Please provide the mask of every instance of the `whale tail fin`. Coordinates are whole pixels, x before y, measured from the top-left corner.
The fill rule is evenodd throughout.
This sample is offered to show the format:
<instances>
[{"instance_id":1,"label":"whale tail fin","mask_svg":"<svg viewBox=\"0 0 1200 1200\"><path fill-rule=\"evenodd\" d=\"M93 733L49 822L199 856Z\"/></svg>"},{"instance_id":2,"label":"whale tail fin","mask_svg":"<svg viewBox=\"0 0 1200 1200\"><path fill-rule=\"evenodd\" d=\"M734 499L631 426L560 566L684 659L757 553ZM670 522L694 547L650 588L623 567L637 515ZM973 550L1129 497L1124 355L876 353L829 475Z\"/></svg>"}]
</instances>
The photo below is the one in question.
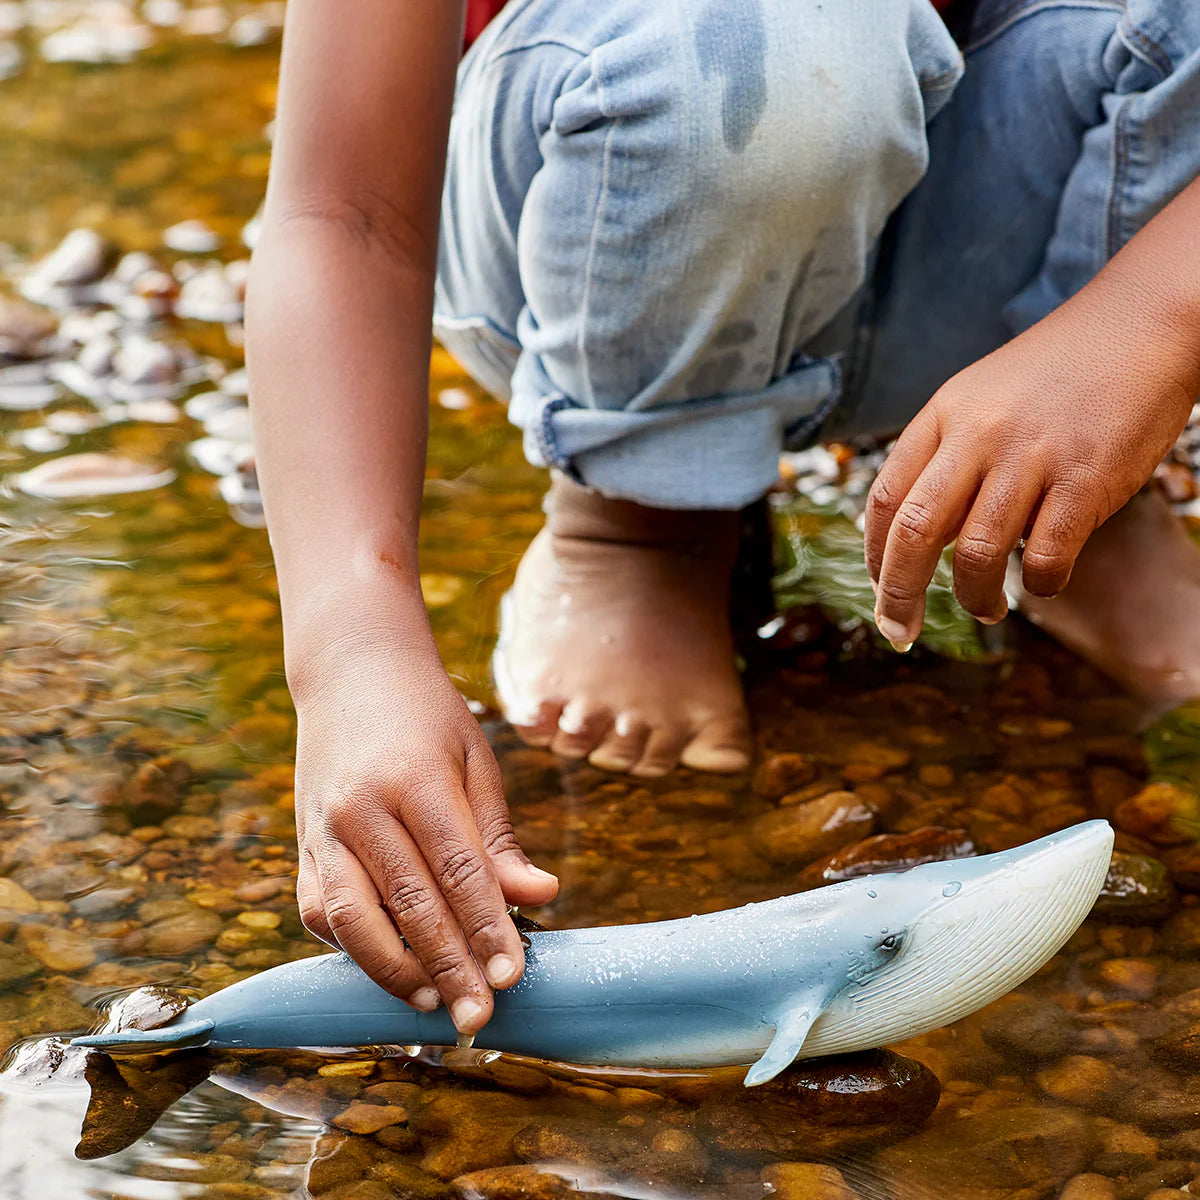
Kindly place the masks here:
<instances>
[{"instance_id":1,"label":"whale tail fin","mask_svg":"<svg viewBox=\"0 0 1200 1200\"><path fill-rule=\"evenodd\" d=\"M116 1032L87 1035L72 1039L71 1045L98 1049L115 1054L144 1054L170 1050L200 1047L206 1045L215 1026L212 1020L197 1019L192 1021L185 1020L155 1029L141 1030L132 1029Z\"/></svg>"}]
</instances>

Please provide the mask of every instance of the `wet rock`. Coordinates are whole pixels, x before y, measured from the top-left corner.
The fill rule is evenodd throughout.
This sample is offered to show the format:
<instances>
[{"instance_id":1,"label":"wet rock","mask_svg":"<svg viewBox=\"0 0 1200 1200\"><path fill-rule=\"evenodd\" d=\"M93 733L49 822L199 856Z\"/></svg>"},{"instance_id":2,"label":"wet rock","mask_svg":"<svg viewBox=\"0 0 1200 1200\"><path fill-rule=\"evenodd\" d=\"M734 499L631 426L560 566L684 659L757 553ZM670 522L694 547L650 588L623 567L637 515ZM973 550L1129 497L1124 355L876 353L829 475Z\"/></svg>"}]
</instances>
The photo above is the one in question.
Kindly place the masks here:
<instances>
[{"instance_id":1,"label":"wet rock","mask_svg":"<svg viewBox=\"0 0 1200 1200\"><path fill-rule=\"evenodd\" d=\"M1200 1096L1194 1087L1165 1076L1158 1078L1147 1075L1131 1089L1123 1090L1119 1098L1127 1120L1151 1132L1162 1133L1191 1129L1200 1124Z\"/></svg>"},{"instance_id":2,"label":"wet rock","mask_svg":"<svg viewBox=\"0 0 1200 1200\"><path fill-rule=\"evenodd\" d=\"M753 824L750 837L753 849L771 862L784 863L809 861L828 854L871 833L876 820L875 813L852 792L836 791L817 799L762 815Z\"/></svg>"},{"instance_id":3,"label":"wet rock","mask_svg":"<svg viewBox=\"0 0 1200 1200\"><path fill-rule=\"evenodd\" d=\"M462 1200L561 1200L578 1195L576 1189L561 1177L530 1165L519 1165L486 1169L462 1175L453 1181L454 1195Z\"/></svg>"},{"instance_id":4,"label":"wet rock","mask_svg":"<svg viewBox=\"0 0 1200 1200\"><path fill-rule=\"evenodd\" d=\"M763 1182L777 1200L857 1200L856 1193L850 1189L840 1171L832 1166L813 1163L788 1162L770 1165L762 1170L761 1177Z\"/></svg>"},{"instance_id":5,"label":"wet rock","mask_svg":"<svg viewBox=\"0 0 1200 1200\"><path fill-rule=\"evenodd\" d=\"M131 335L124 339L112 358L112 368L123 382L133 385L167 385L176 383L179 376L179 362L175 351L165 343L145 335Z\"/></svg>"},{"instance_id":6,"label":"wet rock","mask_svg":"<svg viewBox=\"0 0 1200 1200\"><path fill-rule=\"evenodd\" d=\"M906 834L878 834L806 867L799 877L800 888L812 888L863 875L907 869L924 863L969 857L975 854L975 847L966 831L925 826Z\"/></svg>"},{"instance_id":7,"label":"wet rock","mask_svg":"<svg viewBox=\"0 0 1200 1200\"><path fill-rule=\"evenodd\" d=\"M39 911L39 904L36 898L14 880L7 878L0 878L0 909L11 913L24 914L31 914Z\"/></svg>"},{"instance_id":8,"label":"wet rock","mask_svg":"<svg viewBox=\"0 0 1200 1200\"><path fill-rule=\"evenodd\" d=\"M1070 1055L1058 1062L1039 1071L1035 1078L1038 1087L1050 1098L1091 1111L1106 1111L1115 1101L1116 1075L1112 1067L1101 1059L1080 1055Z\"/></svg>"},{"instance_id":9,"label":"wet rock","mask_svg":"<svg viewBox=\"0 0 1200 1200\"><path fill-rule=\"evenodd\" d=\"M796 753L776 753L768 756L757 768L754 774L752 786L755 793L768 798L777 799L811 782L817 776L817 767L809 756Z\"/></svg>"},{"instance_id":10,"label":"wet rock","mask_svg":"<svg viewBox=\"0 0 1200 1200\"><path fill-rule=\"evenodd\" d=\"M409 1114L405 1107L393 1105L365 1103L354 1103L333 1118L332 1124L351 1133L358 1134L374 1134L389 1126L406 1122Z\"/></svg>"},{"instance_id":11,"label":"wet rock","mask_svg":"<svg viewBox=\"0 0 1200 1200\"><path fill-rule=\"evenodd\" d=\"M920 1126L936 1107L941 1088L934 1073L921 1064L889 1051L877 1051L867 1054L794 1065L772 1081L747 1092L739 1083L722 1089L703 1104L697 1116L697 1131L717 1148L734 1153L755 1153L786 1160L794 1157L798 1145L814 1156L826 1157L889 1141Z\"/></svg>"},{"instance_id":12,"label":"wet rock","mask_svg":"<svg viewBox=\"0 0 1200 1200\"><path fill-rule=\"evenodd\" d=\"M1162 927L1162 938L1163 948L1168 954L1190 957L1200 956L1200 907L1184 908L1170 918Z\"/></svg>"},{"instance_id":13,"label":"wet rock","mask_svg":"<svg viewBox=\"0 0 1200 1200\"><path fill-rule=\"evenodd\" d=\"M406 1126L400 1125L386 1126L375 1134L375 1140L384 1148L394 1153L407 1153L418 1148L419 1142L417 1134Z\"/></svg>"},{"instance_id":14,"label":"wet rock","mask_svg":"<svg viewBox=\"0 0 1200 1200\"><path fill-rule=\"evenodd\" d=\"M1135 999L1148 1000L1154 995L1158 980L1158 968L1154 963L1144 959L1132 958L1118 958L1105 961L1098 969L1098 974L1104 983Z\"/></svg>"},{"instance_id":15,"label":"wet rock","mask_svg":"<svg viewBox=\"0 0 1200 1200\"><path fill-rule=\"evenodd\" d=\"M0 942L0 989L10 987L39 973L41 966L37 960L27 953L5 942Z\"/></svg>"},{"instance_id":16,"label":"wet rock","mask_svg":"<svg viewBox=\"0 0 1200 1200\"><path fill-rule=\"evenodd\" d=\"M492 1084L502 1090L524 1095L538 1095L549 1091L553 1083L546 1074L534 1068L511 1062L502 1056L472 1051L453 1050L443 1055L441 1065L452 1073L461 1077Z\"/></svg>"},{"instance_id":17,"label":"wet rock","mask_svg":"<svg viewBox=\"0 0 1200 1200\"><path fill-rule=\"evenodd\" d=\"M1095 1137L1086 1118L1071 1109L1019 1103L977 1113L922 1130L906 1140L881 1149L874 1162L879 1173L896 1195L945 1196L960 1200L1038 1200L1057 1191L1070 1178L1081 1173L1091 1157Z\"/></svg>"},{"instance_id":18,"label":"wet rock","mask_svg":"<svg viewBox=\"0 0 1200 1200\"><path fill-rule=\"evenodd\" d=\"M1174 846L1196 841L1200 836L1200 805L1194 792L1172 783L1161 782L1151 784L1117 806L1112 819L1119 829L1157 845Z\"/></svg>"},{"instance_id":19,"label":"wet rock","mask_svg":"<svg viewBox=\"0 0 1200 1200\"><path fill-rule=\"evenodd\" d=\"M21 942L25 949L44 966L50 970L67 974L75 973L92 965L96 958L96 951L88 934L74 930L45 925L26 925L21 928Z\"/></svg>"},{"instance_id":20,"label":"wet rock","mask_svg":"<svg viewBox=\"0 0 1200 1200\"><path fill-rule=\"evenodd\" d=\"M155 920L142 931L143 953L157 957L177 957L195 953L213 944L222 931L223 923L218 914L186 903L178 910Z\"/></svg>"},{"instance_id":21,"label":"wet rock","mask_svg":"<svg viewBox=\"0 0 1200 1200\"><path fill-rule=\"evenodd\" d=\"M524 1098L501 1093L491 1093L452 1088L440 1088L429 1091L427 1104L410 1118L410 1124L420 1136L426 1151L419 1165L421 1169L441 1179L449 1179L478 1170L509 1164L513 1161L513 1138L536 1114Z\"/></svg>"},{"instance_id":22,"label":"wet rock","mask_svg":"<svg viewBox=\"0 0 1200 1200\"><path fill-rule=\"evenodd\" d=\"M27 297L39 303L52 299L59 290L92 283L103 275L111 254L109 243L95 231L88 229L77 229L68 234L56 249L39 262L23 282L22 290Z\"/></svg>"},{"instance_id":23,"label":"wet rock","mask_svg":"<svg viewBox=\"0 0 1200 1200\"><path fill-rule=\"evenodd\" d=\"M344 1135L329 1135L319 1140L316 1154L309 1164L305 1181L308 1191L314 1196L322 1196L340 1185L357 1182L365 1178L371 1166L370 1145L366 1140Z\"/></svg>"},{"instance_id":24,"label":"wet rock","mask_svg":"<svg viewBox=\"0 0 1200 1200\"><path fill-rule=\"evenodd\" d=\"M217 323L228 323L240 320L243 313L243 302L238 288L219 264L210 264L183 281L176 304L176 312L179 317L189 320Z\"/></svg>"},{"instance_id":25,"label":"wet rock","mask_svg":"<svg viewBox=\"0 0 1200 1200\"><path fill-rule=\"evenodd\" d=\"M1075 1176L1067 1182L1059 1196L1059 1200L1118 1200L1117 1184L1111 1179L1101 1174L1088 1173Z\"/></svg>"},{"instance_id":26,"label":"wet rock","mask_svg":"<svg viewBox=\"0 0 1200 1200\"><path fill-rule=\"evenodd\" d=\"M181 253L199 255L210 254L220 249L221 239L204 221L193 219L178 223L164 230L163 241L168 248Z\"/></svg>"},{"instance_id":27,"label":"wet rock","mask_svg":"<svg viewBox=\"0 0 1200 1200\"><path fill-rule=\"evenodd\" d=\"M0 294L0 357L21 358L38 358L49 350L56 325L54 319L42 310L15 298Z\"/></svg>"},{"instance_id":28,"label":"wet rock","mask_svg":"<svg viewBox=\"0 0 1200 1200\"><path fill-rule=\"evenodd\" d=\"M174 480L175 472L119 456L97 453L84 453L50 460L30 470L11 477L12 483L27 494L48 499L67 499L145 491L165 486Z\"/></svg>"},{"instance_id":29,"label":"wet rock","mask_svg":"<svg viewBox=\"0 0 1200 1200\"><path fill-rule=\"evenodd\" d=\"M431 1176L414 1166L384 1157L370 1168L370 1179L387 1187L389 1200L399 1197L403 1200L446 1200L454 1194L451 1187L441 1180Z\"/></svg>"},{"instance_id":30,"label":"wet rock","mask_svg":"<svg viewBox=\"0 0 1200 1200\"><path fill-rule=\"evenodd\" d=\"M981 1034L986 1044L996 1052L1017 1063L1057 1059L1069 1051L1075 1043L1076 1031L1072 1018L1060 1005L1050 1001L1026 997L1018 997L992 1005L983 1015Z\"/></svg>"},{"instance_id":31,"label":"wet rock","mask_svg":"<svg viewBox=\"0 0 1200 1200\"><path fill-rule=\"evenodd\" d=\"M1095 915L1131 923L1154 923L1162 920L1172 912L1177 903L1177 894L1164 864L1156 859L1141 855L1114 852L1102 891L1093 910Z\"/></svg>"},{"instance_id":32,"label":"wet rock","mask_svg":"<svg viewBox=\"0 0 1200 1200\"><path fill-rule=\"evenodd\" d=\"M1163 861L1177 887L1189 893L1200 893L1200 844L1190 844L1166 850L1163 854Z\"/></svg>"}]
</instances>

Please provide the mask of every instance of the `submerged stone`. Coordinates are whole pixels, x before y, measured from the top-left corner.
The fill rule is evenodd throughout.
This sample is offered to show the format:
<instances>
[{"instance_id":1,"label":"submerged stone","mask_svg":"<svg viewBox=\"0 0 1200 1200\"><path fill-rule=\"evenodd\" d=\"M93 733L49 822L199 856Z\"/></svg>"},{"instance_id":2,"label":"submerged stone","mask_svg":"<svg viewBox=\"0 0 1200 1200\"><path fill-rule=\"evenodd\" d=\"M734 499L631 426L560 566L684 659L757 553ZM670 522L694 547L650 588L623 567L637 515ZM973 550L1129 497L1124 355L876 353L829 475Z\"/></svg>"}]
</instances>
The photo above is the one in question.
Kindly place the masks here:
<instances>
[{"instance_id":1,"label":"submerged stone","mask_svg":"<svg viewBox=\"0 0 1200 1200\"><path fill-rule=\"evenodd\" d=\"M95 453L83 453L50 460L30 470L11 477L12 482L21 490L32 496L50 499L70 499L145 491L165 486L175 479L174 471L114 455Z\"/></svg>"},{"instance_id":2,"label":"submerged stone","mask_svg":"<svg viewBox=\"0 0 1200 1200\"><path fill-rule=\"evenodd\" d=\"M968 857L975 855L975 846L966 830L925 826L905 834L878 834L804 868L799 881L801 888L813 888L864 875L903 870L926 863Z\"/></svg>"},{"instance_id":3,"label":"submerged stone","mask_svg":"<svg viewBox=\"0 0 1200 1200\"><path fill-rule=\"evenodd\" d=\"M875 1166L895 1195L952 1197L956 1200L1043 1200L1084 1169L1093 1155L1094 1135L1087 1119L1070 1108L1016 1104L993 1110L986 1110L922 1130L907 1140L885 1147L876 1155Z\"/></svg>"},{"instance_id":4,"label":"submerged stone","mask_svg":"<svg viewBox=\"0 0 1200 1200\"><path fill-rule=\"evenodd\" d=\"M701 1106L696 1125L717 1148L733 1153L754 1153L782 1159L794 1157L798 1147L823 1158L892 1140L921 1126L936 1107L942 1090L936 1076L923 1064L882 1049L860 1055L795 1064L772 1081L748 1091L739 1084L725 1088Z\"/></svg>"},{"instance_id":5,"label":"submerged stone","mask_svg":"<svg viewBox=\"0 0 1200 1200\"><path fill-rule=\"evenodd\" d=\"M808 861L830 853L871 833L876 819L873 810L851 791L833 791L819 798L762 815L751 827L751 842L755 851L772 862L781 863Z\"/></svg>"}]
</instances>

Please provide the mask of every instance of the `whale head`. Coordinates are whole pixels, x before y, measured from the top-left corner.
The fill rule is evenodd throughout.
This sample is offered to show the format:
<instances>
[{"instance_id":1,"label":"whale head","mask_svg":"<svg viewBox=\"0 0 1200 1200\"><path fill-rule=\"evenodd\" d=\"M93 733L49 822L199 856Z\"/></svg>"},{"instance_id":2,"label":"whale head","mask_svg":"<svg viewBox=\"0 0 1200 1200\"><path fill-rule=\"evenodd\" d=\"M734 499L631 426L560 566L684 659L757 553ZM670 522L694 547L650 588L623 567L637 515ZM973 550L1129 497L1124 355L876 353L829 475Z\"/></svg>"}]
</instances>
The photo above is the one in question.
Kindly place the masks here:
<instances>
[{"instance_id":1,"label":"whale head","mask_svg":"<svg viewBox=\"0 0 1200 1200\"><path fill-rule=\"evenodd\" d=\"M863 878L839 887L855 887L853 923L862 945L853 949L849 984L815 1022L803 1044L803 1057L842 1053L904 1039L952 1022L987 1005L1029 978L1064 945L1088 914L1103 885L1111 857L1114 833L1105 821L1090 821L1012 850L976 858L926 864L907 871Z\"/></svg>"}]
</instances>

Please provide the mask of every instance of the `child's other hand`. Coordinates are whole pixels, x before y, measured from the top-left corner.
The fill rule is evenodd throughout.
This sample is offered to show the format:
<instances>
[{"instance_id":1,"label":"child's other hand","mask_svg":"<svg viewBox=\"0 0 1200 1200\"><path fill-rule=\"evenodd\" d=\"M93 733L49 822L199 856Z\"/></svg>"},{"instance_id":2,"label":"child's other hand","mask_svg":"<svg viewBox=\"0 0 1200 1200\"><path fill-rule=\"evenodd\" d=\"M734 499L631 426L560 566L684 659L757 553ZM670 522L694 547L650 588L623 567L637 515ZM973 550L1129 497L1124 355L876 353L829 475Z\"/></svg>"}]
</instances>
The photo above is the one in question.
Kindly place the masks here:
<instances>
[{"instance_id":1,"label":"child's other hand","mask_svg":"<svg viewBox=\"0 0 1200 1200\"><path fill-rule=\"evenodd\" d=\"M1085 290L1075 300L945 384L904 431L871 490L866 510L865 547L868 569L876 587L876 621L881 632L898 649L907 649L922 630L926 591L945 545L956 539L953 587L962 606L984 623L998 622L1007 612L1004 585L1008 557L1024 537L1023 584L1035 596L1053 596L1064 588L1087 537L1145 483L1186 424L1193 402L1196 347L1181 345L1167 334L1141 335Z\"/></svg>"},{"instance_id":2,"label":"child's other hand","mask_svg":"<svg viewBox=\"0 0 1200 1200\"><path fill-rule=\"evenodd\" d=\"M297 892L302 920L311 932L348 952L379 985L418 1008L432 1010L442 997L460 1033L474 1034L492 1015L492 987L505 988L519 980L525 964L521 939L506 912L506 903L535 905L553 898L558 881L531 865L514 838L496 761L484 735L432 650L415 654L406 645L363 645L299 690L296 801L300 862Z\"/></svg>"}]
</instances>

